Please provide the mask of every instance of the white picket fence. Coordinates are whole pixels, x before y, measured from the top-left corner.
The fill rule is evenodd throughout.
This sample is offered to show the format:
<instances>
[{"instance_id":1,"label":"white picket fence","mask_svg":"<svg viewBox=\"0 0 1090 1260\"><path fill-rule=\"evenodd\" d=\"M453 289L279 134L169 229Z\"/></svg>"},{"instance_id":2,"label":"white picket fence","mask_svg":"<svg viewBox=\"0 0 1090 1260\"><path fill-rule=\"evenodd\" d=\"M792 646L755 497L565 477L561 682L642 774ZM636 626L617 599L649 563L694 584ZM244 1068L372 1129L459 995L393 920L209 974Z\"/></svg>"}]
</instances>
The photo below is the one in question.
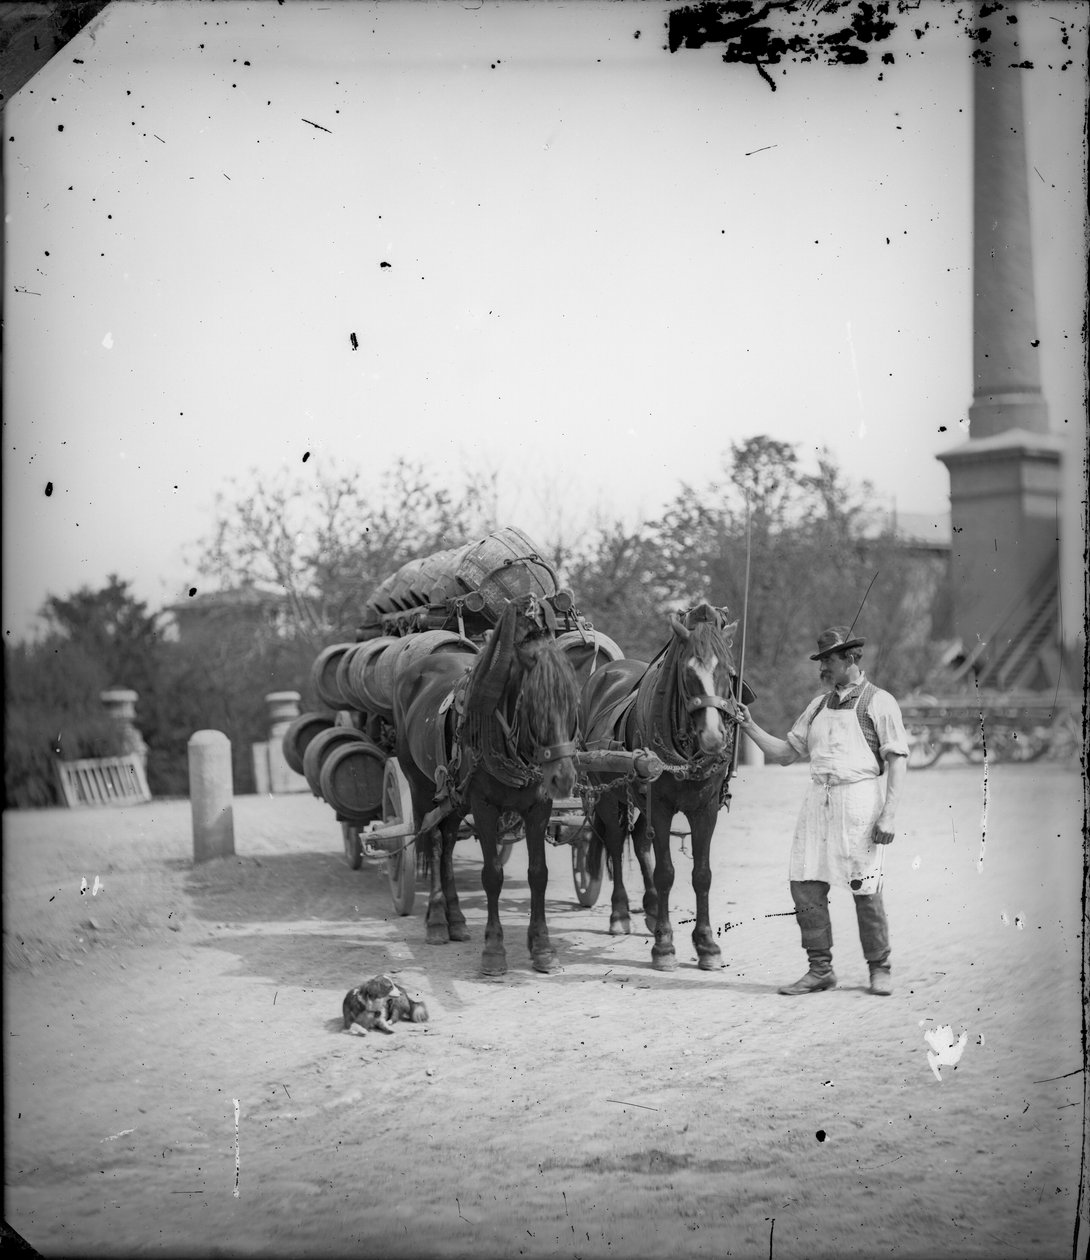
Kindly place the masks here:
<instances>
[{"instance_id":1,"label":"white picket fence","mask_svg":"<svg viewBox=\"0 0 1090 1260\"><path fill-rule=\"evenodd\" d=\"M125 804L145 802L152 800L141 758L134 754L114 757L86 759L57 763L62 791L67 807Z\"/></svg>"}]
</instances>

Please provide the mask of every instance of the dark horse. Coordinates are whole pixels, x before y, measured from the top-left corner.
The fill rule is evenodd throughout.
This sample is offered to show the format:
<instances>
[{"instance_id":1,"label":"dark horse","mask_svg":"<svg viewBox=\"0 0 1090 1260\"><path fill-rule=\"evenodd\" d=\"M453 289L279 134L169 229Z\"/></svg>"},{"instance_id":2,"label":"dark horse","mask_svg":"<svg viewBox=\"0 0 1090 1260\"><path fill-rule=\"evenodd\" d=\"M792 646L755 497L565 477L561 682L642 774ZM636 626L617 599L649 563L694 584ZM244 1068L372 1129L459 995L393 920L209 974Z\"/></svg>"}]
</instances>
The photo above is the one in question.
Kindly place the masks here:
<instances>
[{"instance_id":1,"label":"dark horse","mask_svg":"<svg viewBox=\"0 0 1090 1260\"><path fill-rule=\"evenodd\" d=\"M410 785L419 846L425 852L431 883L426 922L428 944L469 939L453 876L453 850L461 819L470 814L483 851L482 882L489 906L481 970L494 976L507 970L498 902L505 875L498 855L502 816L512 812L522 817L527 845L531 908L527 942L536 971L557 971L560 962L549 938L545 915L546 868L545 839L553 799L570 797L574 789L579 689L571 666L548 632L546 610L533 595L508 602L487 644L476 658L439 654L406 666L394 685L394 716L398 758Z\"/></svg>"},{"instance_id":2,"label":"dark horse","mask_svg":"<svg viewBox=\"0 0 1090 1260\"><path fill-rule=\"evenodd\" d=\"M700 969L711 970L722 966L721 952L713 937L709 920L710 844L733 757L737 682L731 649L737 622L726 624L725 611L702 603L681 617L671 616L671 639L648 666L642 661L624 660L604 665L587 679L581 696L581 723L587 747L648 748L666 764L666 771L648 784L612 782L594 804L588 868L597 875L603 845L609 856L614 880L610 925L612 935L630 932L629 900L623 883L621 853L630 825L630 804L639 812L630 833L644 880L644 908L648 929L654 931L653 967L672 971L677 965L668 900L675 879L670 850L670 827L675 813L684 813L690 823L697 911L693 939ZM652 841L655 857L653 876L648 852Z\"/></svg>"}]
</instances>

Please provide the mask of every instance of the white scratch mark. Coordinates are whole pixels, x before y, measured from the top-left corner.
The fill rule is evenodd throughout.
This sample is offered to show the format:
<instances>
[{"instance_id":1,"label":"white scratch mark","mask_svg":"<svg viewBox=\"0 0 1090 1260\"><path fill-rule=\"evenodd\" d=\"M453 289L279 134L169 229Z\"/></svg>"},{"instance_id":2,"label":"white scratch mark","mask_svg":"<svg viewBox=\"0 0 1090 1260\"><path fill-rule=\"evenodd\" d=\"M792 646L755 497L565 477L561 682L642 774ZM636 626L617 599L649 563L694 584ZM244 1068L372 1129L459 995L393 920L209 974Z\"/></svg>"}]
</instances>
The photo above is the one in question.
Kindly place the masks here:
<instances>
[{"instance_id":1,"label":"white scratch mark","mask_svg":"<svg viewBox=\"0 0 1090 1260\"><path fill-rule=\"evenodd\" d=\"M239 1123L240 1105L238 1099L233 1099L235 1128L235 1180L233 1194L236 1198L240 1197L240 1190L239 1186L240 1178L240 1157L239 1134Z\"/></svg>"},{"instance_id":2,"label":"white scratch mark","mask_svg":"<svg viewBox=\"0 0 1090 1260\"><path fill-rule=\"evenodd\" d=\"M988 777L987 754L985 745L984 756L984 770L982 794L981 840L977 866L978 874L982 873L986 842L988 805ZM983 736L983 721L982 723L982 738Z\"/></svg>"},{"instance_id":3,"label":"white scratch mark","mask_svg":"<svg viewBox=\"0 0 1090 1260\"><path fill-rule=\"evenodd\" d=\"M117 1134L111 1135L101 1140L100 1144L104 1142L112 1141L135 1132L135 1128L130 1128L121 1131Z\"/></svg>"},{"instance_id":4,"label":"white scratch mark","mask_svg":"<svg viewBox=\"0 0 1090 1260\"><path fill-rule=\"evenodd\" d=\"M939 1069L940 1065L956 1066L968 1041L968 1033L964 1029L956 1040L950 1024L933 1029L924 1030L924 1037L931 1048L927 1053L927 1060L936 1079L942 1084L942 1078Z\"/></svg>"},{"instance_id":5,"label":"white scratch mark","mask_svg":"<svg viewBox=\"0 0 1090 1260\"><path fill-rule=\"evenodd\" d=\"M112 333L108 331L105 335L101 343L104 348L108 350L113 349L114 343Z\"/></svg>"},{"instance_id":6,"label":"white scratch mark","mask_svg":"<svg viewBox=\"0 0 1090 1260\"><path fill-rule=\"evenodd\" d=\"M911 864L911 869L916 870L920 869L921 863L921 857L918 855L914 857L914 858Z\"/></svg>"}]
</instances>

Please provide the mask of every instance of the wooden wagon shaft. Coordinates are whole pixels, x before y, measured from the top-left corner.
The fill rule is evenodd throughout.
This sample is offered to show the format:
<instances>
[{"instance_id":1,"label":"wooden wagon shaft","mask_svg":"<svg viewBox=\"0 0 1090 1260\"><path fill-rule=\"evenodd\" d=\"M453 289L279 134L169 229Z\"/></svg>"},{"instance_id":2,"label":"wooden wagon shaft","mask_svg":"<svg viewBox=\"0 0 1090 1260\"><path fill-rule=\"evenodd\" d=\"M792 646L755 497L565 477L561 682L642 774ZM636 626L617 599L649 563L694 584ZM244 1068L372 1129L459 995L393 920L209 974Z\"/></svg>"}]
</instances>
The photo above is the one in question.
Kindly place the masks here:
<instances>
[{"instance_id":1,"label":"wooden wagon shaft","mask_svg":"<svg viewBox=\"0 0 1090 1260\"><path fill-rule=\"evenodd\" d=\"M632 774L645 781L653 781L659 778L666 767L658 756L649 750L600 749L577 752L573 757L578 771L585 774L594 773L625 775Z\"/></svg>"}]
</instances>

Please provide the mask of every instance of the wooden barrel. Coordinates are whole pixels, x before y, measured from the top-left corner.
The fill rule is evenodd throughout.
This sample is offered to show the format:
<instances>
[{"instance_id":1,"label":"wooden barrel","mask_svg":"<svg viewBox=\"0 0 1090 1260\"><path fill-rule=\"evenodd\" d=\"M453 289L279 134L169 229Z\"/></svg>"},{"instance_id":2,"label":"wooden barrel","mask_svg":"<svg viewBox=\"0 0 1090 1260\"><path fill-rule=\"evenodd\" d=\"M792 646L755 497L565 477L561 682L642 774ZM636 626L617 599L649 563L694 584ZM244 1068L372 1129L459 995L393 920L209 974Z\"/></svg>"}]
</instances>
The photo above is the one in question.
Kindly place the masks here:
<instances>
[{"instance_id":1,"label":"wooden barrel","mask_svg":"<svg viewBox=\"0 0 1090 1260\"><path fill-rule=\"evenodd\" d=\"M387 756L370 740L364 739L356 742L344 742L330 748L322 762L319 774L320 795L336 812L338 816L350 822L365 822L382 815L384 767Z\"/></svg>"},{"instance_id":2,"label":"wooden barrel","mask_svg":"<svg viewBox=\"0 0 1090 1260\"><path fill-rule=\"evenodd\" d=\"M321 798L320 773L323 762L333 748L343 744L363 741L370 742L363 732L353 727L336 726L314 736L309 743L303 756L303 773L313 794Z\"/></svg>"},{"instance_id":3,"label":"wooden barrel","mask_svg":"<svg viewBox=\"0 0 1090 1260\"><path fill-rule=\"evenodd\" d=\"M311 679L317 694L324 704L335 710L350 707L346 699L340 692L337 685L337 669L344 654L356 645L352 643L339 643L324 648L315 660L311 670Z\"/></svg>"},{"instance_id":4,"label":"wooden barrel","mask_svg":"<svg viewBox=\"0 0 1090 1260\"><path fill-rule=\"evenodd\" d=\"M361 688L363 676L368 661L385 650L389 645L397 642L396 638L389 636L380 636L356 643L342 656L336 670L336 688L347 702L347 707L359 711L368 712L366 698Z\"/></svg>"},{"instance_id":5,"label":"wooden barrel","mask_svg":"<svg viewBox=\"0 0 1090 1260\"><path fill-rule=\"evenodd\" d=\"M383 581L372 593L365 606L365 612L371 610L380 615L404 610L404 601L397 596L400 589L400 569Z\"/></svg>"},{"instance_id":6,"label":"wooden barrel","mask_svg":"<svg viewBox=\"0 0 1090 1260\"><path fill-rule=\"evenodd\" d=\"M311 712L301 715L292 721L282 736L282 748L287 765L297 774L303 774L303 756L308 745L315 736L333 726L333 718L326 714Z\"/></svg>"},{"instance_id":7,"label":"wooden barrel","mask_svg":"<svg viewBox=\"0 0 1090 1260\"><path fill-rule=\"evenodd\" d=\"M542 559L537 545L520 529L509 527L494 532L466 549L458 564L456 576L466 591L479 591L484 598L486 607L494 619L498 619L508 601L531 593L543 597L557 593L556 577L551 567Z\"/></svg>"},{"instance_id":8,"label":"wooden barrel","mask_svg":"<svg viewBox=\"0 0 1090 1260\"><path fill-rule=\"evenodd\" d=\"M393 718L393 702L394 688L398 673L404 664L438 652L453 652L475 655L479 649L472 642L452 631L434 630L407 635L394 641L390 646L367 661L357 692L367 700L367 712L378 714L390 722Z\"/></svg>"},{"instance_id":9,"label":"wooden barrel","mask_svg":"<svg viewBox=\"0 0 1090 1260\"><path fill-rule=\"evenodd\" d=\"M584 632L575 630L562 633L556 637L556 645L568 658L581 682L586 680L592 672L607 662L624 659L624 651L610 638L597 630Z\"/></svg>"},{"instance_id":10,"label":"wooden barrel","mask_svg":"<svg viewBox=\"0 0 1090 1260\"><path fill-rule=\"evenodd\" d=\"M416 607L425 602L423 596L419 595L418 591L424 580L421 575L422 561L418 558L405 563L395 572L389 591L390 597L395 603L399 611Z\"/></svg>"}]
</instances>

